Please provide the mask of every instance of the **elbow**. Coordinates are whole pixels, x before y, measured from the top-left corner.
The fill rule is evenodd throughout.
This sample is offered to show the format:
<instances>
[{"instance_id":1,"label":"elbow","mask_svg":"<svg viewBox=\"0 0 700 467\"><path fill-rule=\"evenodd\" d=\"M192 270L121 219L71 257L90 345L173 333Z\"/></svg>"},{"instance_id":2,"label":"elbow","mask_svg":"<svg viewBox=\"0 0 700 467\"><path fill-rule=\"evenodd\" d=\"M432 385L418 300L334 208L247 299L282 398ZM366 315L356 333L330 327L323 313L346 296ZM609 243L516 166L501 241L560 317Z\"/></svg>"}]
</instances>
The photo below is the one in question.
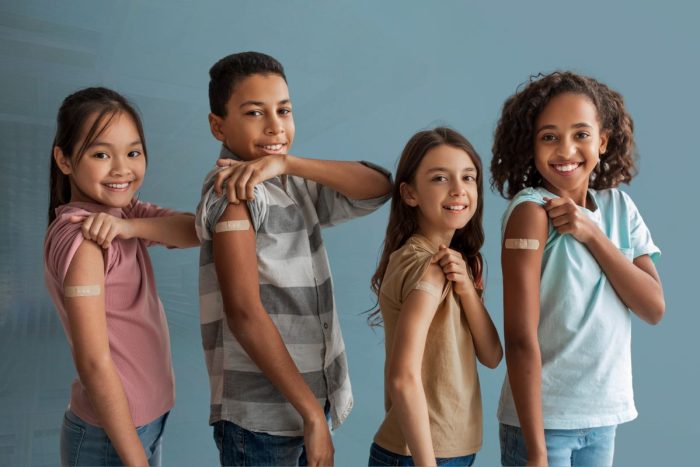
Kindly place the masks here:
<instances>
[{"instance_id":1,"label":"elbow","mask_svg":"<svg viewBox=\"0 0 700 467\"><path fill-rule=\"evenodd\" d=\"M498 367L503 357L503 351L500 342L496 349L487 356L479 356L479 361L485 366L490 369L494 369Z\"/></svg>"},{"instance_id":2,"label":"elbow","mask_svg":"<svg viewBox=\"0 0 700 467\"><path fill-rule=\"evenodd\" d=\"M665 314L665 301L663 297L661 297L649 308L645 314L645 321L652 325L657 325L661 321Z\"/></svg>"},{"instance_id":3,"label":"elbow","mask_svg":"<svg viewBox=\"0 0 700 467\"><path fill-rule=\"evenodd\" d=\"M387 383L389 387L389 392L392 400L395 401L407 399L409 394L413 392L414 389L422 385L421 375L408 371L406 372L400 372L396 374L390 375Z\"/></svg>"},{"instance_id":4,"label":"elbow","mask_svg":"<svg viewBox=\"0 0 700 467\"><path fill-rule=\"evenodd\" d=\"M103 374L112 368L113 364L110 354L106 352L102 354L82 356L75 359L76 367L81 381L86 382L92 379L101 379Z\"/></svg>"},{"instance_id":5,"label":"elbow","mask_svg":"<svg viewBox=\"0 0 700 467\"><path fill-rule=\"evenodd\" d=\"M507 361L533 357L535 355L539 352L539 343L536 335L531 336L527 335L518 335L514 336L506 336L505 343L505 355Z\"/></svg>"}]
</instances>

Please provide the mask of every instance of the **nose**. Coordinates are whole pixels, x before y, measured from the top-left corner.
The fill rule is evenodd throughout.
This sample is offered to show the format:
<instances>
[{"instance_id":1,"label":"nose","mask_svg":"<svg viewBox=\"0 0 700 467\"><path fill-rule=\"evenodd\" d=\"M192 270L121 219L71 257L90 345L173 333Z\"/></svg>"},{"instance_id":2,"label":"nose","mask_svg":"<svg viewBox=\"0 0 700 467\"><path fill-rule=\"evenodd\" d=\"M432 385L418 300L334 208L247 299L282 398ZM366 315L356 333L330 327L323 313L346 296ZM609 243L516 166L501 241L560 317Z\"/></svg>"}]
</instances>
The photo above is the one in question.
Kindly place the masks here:
<instances>
[{"instance_id":1,"label":"nose","mask_svg":"<svg viewBox=\"0 0 700 467\"><path fill-rule=\"evenodd\" d=\"M450 189L450 196L454 197L458 197L466 195L466 183L458 178L451 184Z\"/></svg>"},{"instance_id":2,"label":"nose","mask_svg":"<svg viewBox=\"0 0 700 467\"><path fill-rule=\"evenodd\" d=\"M112 159L111 169L110 171L113 176L126 175L131 174L131 168L129 163L130 159L126 156L118 156L113 158Z\"/></svg>"},{"instance_id":3,"label":"nose","mask_svg":"<svg viewBox=\"0 0 700 467\"><path fill-rule=\"evenodd\" d=\"M573 141L569 138L562 138L557 148L559 155L565 158L569 158L574 156L576 151L576 146Z\"/></svg>"},{"instance_id":4,"label":"nose","mask_svg":"<svg viewBox=\"0 0 700 467\"><path fill-rule=\"evenodd\" d=\"M281 119L275 114L271 114L268 119L266 123L266 127L265 132L270 135L276 135L284 132L284 128L282 124Z\"/></svg>"}]
</instances>

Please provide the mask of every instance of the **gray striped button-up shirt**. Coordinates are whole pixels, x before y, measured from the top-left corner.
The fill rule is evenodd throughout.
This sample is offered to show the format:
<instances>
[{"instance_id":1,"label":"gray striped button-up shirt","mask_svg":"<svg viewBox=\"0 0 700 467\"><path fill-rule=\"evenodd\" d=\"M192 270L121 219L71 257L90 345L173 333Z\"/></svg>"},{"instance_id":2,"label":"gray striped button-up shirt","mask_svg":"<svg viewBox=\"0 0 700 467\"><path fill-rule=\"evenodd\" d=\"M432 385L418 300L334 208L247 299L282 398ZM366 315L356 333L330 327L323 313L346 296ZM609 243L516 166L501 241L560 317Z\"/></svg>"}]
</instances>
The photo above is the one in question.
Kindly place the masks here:
<instances>
[{"instance_id":1,"label":"gray striped button-up shirt","mask_svg":"<svg viewBox=\"0 0 700 467\"><path fill-rule=\"evenodd\" d=\"M254 190L255 198L247 203L255 231L261 302L277 328L300 373L322 406L328 401L333 427L339 426L350 412L353 403L344 344L335 308L330 268L320 229L373 212L388 199L390 195L368 200L352 200L323 185L294 176L279 176L257 185ZM201 241L199 285L201 333L211 388L210 424L225 419L249 430L285 436L303 436L303 422L300 415L267 378L245 352L227 326L212 253L212 234L215 226L228 204L225 197L218 197L213 190L215 170L207 175L196 216L196 228ZM221 157L237 158L222 146ZM365 163L369 166L389 175L384 169Z\"/></svg>"}]
</instances>

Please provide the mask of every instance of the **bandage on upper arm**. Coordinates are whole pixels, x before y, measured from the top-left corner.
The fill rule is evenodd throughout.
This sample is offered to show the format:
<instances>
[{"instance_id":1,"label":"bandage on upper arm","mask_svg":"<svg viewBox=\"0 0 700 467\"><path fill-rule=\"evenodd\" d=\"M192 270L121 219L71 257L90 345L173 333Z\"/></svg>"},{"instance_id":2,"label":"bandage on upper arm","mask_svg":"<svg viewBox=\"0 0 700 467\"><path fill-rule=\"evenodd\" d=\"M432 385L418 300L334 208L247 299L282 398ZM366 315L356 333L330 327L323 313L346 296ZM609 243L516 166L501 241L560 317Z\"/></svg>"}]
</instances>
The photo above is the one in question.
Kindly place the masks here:
<instances>
[{"instance_id":1,"label":"bandage on upper arm","mask_svg":"<svg viewBox=\"0 0 700 467\"><path fill-rule=\"evenodd\" d=\"M505 240L504 245L506 249L532 250L538 250L540 242L536 239L518 238L509 238Z\"/></svg>"},{"instance_id":2,"label":"bandage on upper arm","mask_svg":"<svg viewBox=\"0 0 700 467\"><path fill-rule=\"evenodd\" d=\"M246 219L241 220L234 220L224 221L220 222L215 225L215 232L218 233L234 231L246 231L250 229L250 222Z\"/></svg>"},{"instance_id":3,"label":"bandage on upper arm","mask_svg":"<svg viewBox=\"0 0 700 467\"><path fill-rule=\"evenodd\" d=\"M91 285L84 285L68 286L64 286L64 296L67 298L84 297L88 297L99 296L101 292L101 286L98 284Z\"/></svg>"},{"instance_id":4,"label":"bandage on upper arm","mask_svg":"<svg viewBox=\"0 0 700 467\"><path fill-rule=\"evenodd\" d=\"M442 291L439 286L426 281L420 280L422 281L417 282L413 288L413 290L420 290L425 292L437 299L440 300L442 295Z\"/></svg>"}]
</instances>

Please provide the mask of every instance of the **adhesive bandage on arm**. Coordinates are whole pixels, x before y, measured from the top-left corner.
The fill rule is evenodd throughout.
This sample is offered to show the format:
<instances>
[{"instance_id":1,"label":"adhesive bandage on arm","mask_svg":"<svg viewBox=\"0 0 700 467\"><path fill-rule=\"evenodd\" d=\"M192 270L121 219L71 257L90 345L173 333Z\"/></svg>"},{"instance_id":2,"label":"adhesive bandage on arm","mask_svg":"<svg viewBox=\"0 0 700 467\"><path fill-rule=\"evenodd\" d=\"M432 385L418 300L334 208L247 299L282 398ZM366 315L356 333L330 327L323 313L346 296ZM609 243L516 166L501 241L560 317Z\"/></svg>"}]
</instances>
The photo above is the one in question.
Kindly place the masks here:
<instances>
[{"instance_id":1,"label":"adhesive bandage on arm","mask_svg":"<svg viewBox=\"0 0 700 467\"><path fill-rule=\"evenodd\" d=\"M224 221L220 222L215 225L215 232L217 233L233 231L244 231L249 230L250 226L250 222L246 219L247 220L238 220Z\"/></svg>"},{"instance_id":2,"label":"adhesive bandage on arm","mask_svg":"<svg viewBox=\"0 0 700 467\"><path fill-rule=\"evenodd\" d=\"M67 298L82 297L86 297L99 296L101 292L101 288L100 285L83 285L79 286L64 286L64 296Z\"/></svg>"},{"instance_id":3,"label":"adhesive bandage on arm","mask_svg":"<svg viewBox=\"0 0 700 467\"><path fill-rule=\"evenodd\" d=\"M534 250L537 250L539 247L539 241L536 239L505 239L505 248L508 249Z\"/></svg>"},{"instance_id":4,"label":"adhesive bandage on arm","mask_svg":"<svg viewBox=\"0 0 700 467\"><path fill-rule=\"evenodd\" d=\"M436 299L440 300L442 293L441 289L437 286L425 281L418 281L414 287L414 290L421 290L436 298Z\"/></svg>"}]
</instances>

